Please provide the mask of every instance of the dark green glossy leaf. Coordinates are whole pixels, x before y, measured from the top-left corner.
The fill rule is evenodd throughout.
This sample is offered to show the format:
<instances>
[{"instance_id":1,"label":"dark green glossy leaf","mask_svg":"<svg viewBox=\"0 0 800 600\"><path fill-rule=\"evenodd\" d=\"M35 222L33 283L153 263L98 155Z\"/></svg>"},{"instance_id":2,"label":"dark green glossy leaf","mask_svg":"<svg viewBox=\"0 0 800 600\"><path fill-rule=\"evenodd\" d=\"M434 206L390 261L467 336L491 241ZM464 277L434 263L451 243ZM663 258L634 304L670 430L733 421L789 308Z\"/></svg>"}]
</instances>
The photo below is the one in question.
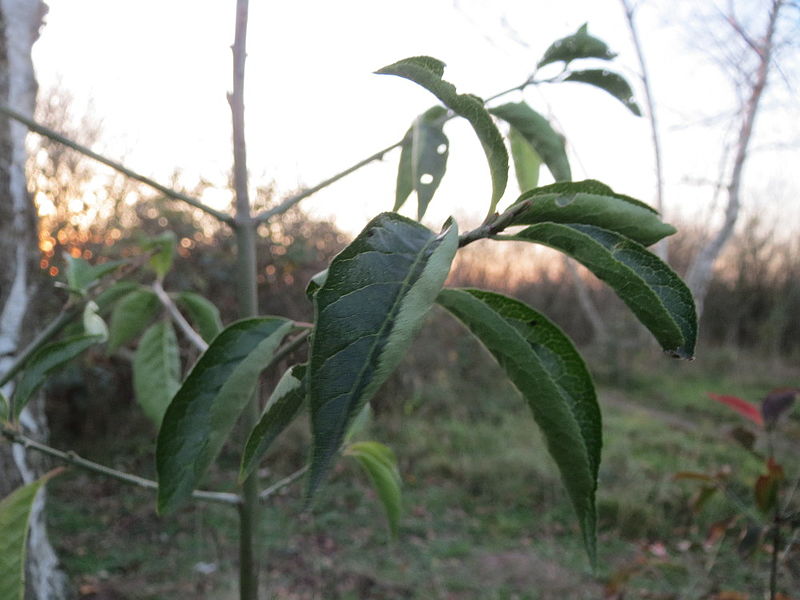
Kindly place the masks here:
<instances>
[{"instance_id":1,"label":"dark green glossy leaf","mask_svg":"<svg viewBox=\"0 0 800 600\"><path fill-rule=\"evenodd\" d=\"M142 245L143 249L153 253L150 259L150 265L154 270L158 278L162 280L172 267L174 259L177 238L174 232L170 231L166 231L161 234L146 241Z\"/></svg>"},{"instance_id":2,"label":"dark green glossy leaf","mask_svg":"<svg viewBox=\"0 0 800 600\"><path fill-rule=\"evenodd\" d=\"M179 306L187 312L190 320L197 328L201 336L206 342L210 342L223 328L219 312L216 306L210 301L201 295L191 292L181 292L176 295L175 299Z\"/></svg>"},{"instance_id":3,"label":"dark green glossy leaf","mask_svg":"<svg viewBox=\"0 0 800 600\"><path fill-rule=\"evenodd\" d=\"M494 293L477 290L445 289L436 301L464 323L492 354L528 403L534 418L545 436L549 452L556 463L579 520L587 552L593 565L596 557L596 526L595 495L602 440L600 412L591 378L582 359L568 338L553 324L542 315L520 301Z\"/></svg>"},{"instance_id":4,"label":"dark green glossy leaf","mask_svg":"<svg viewBox=\"0 0 800 600\"><path fill-rule=\"evenodd\" d=\"M85 260L73 257L67 254L66 257L66 273L67 283L70 289L82 294L86 292L90 284L101 278L105 275L112 272L125 262L121 261L111 261L95 265L91 265Z\"/></svg>"},{"instance_id":5,"label":"dark green glossy leaf","mask_svg":"<svg viewBox=\"0 0 800 600\"><path fill-rule=\"evenodd\" d=\"M316 326L312 338L308 375L309 395L314 439L310 474L309 497L320 484L340 446L352 420L396 366L407 348L447 277L458 243L457 226L453 223L442 234L436 235L416 222L392 213L384 213L372 220L357 238L332 261L326 281L315 293Z\"/></svg>"},{"instance_id":6,"label":"dark green glossy leaf","mask_svg":"<svg viewBox=\"0 0 800 600\"><path fill-rule=\"evenodd\" d=\"M531 206L516 216L510 225L530 225L542 222L573 223L592 225L613 231L647 246L675 233L675 228L662 222L657 212L649 206L633 198L616 193L609 187L595 180L587 180L578 182L563 182L530 190L522 195L514 205L527 201Z\"/></svg>"},{"instance_id":7,"label":"dark green glossy leaf","mask_svg":"<svg viewBox=\"0 0 800 600\"><path fill-rule=\"evenodd\" d=\"M136 398L146 415L159 427L169 403L180 386L180 360L178 342L170 321L159 321L146 330L139 343L133 361L133 385Z\"/></svg>"},{"instance_id":8,"label":"dark green glossy leaf","mask_svg":"<svg viewBox=\"0 0 800 600\"><path fill-rule=\"evenodd\" d=\"M328 268L315 274L310 280L306 288L305 292L308 299L313 302L313 298L318 289L323 285L327 278L328 274Z\"/></svg>"},{"instance_id":9,"label":"dark green glossy leaf","mask_svg":"<svg viewBox=\"0 0 800 600\"><path fill-rule=\"evenodd\" d=\"M631 112L637 116L641 116L641 111L634 98L634 94L629 84L626 79L617 73L601 69L594 69L590 70L574 71L563 80L585 83L596 87L605 91L615 97L627 107Z\"/></svg>"},{"instance_id":10,"label":"dark green glossy leaf","mask_svg":"<svg viewBox=\"0 0 800 600\"><path fill-rule=\"evenodd\" d=\"M603 41L588 34L588 27L585 23L576 33L556 41L547 49L543 57L538 64L538 68L554 62L563 61L567 63L575 59L588 58L596 58L604 60L611 60L616 56Z\"/></svg>"},{"instance_id":11,"label":"dark green glossy leaf","mask_svg":"<svg viewBox=\"0 0 800 600\"><path fill-rule=\"evenodd\" d=\"M540 243L555 248L579 261L599 278L611 286L637 317L653 334L666 351L679 358L692 358L697 332L696 312L691 293L681 279L662 261L639 244L614 232L588 225L572 224L541 223L527 228L513 236L497 236L503 239Z\"/></svg>"},{"instance_id":12,"label":"dark green glossy leaf","mask_svg":"<svg viewBox=\"0 0 800 600\"><path fill-rule=\"evenodd\" d=\"M155 293L148 288L140 287L138 289L123 296L114 307L111 317L109 329L108 350L112 352L132 340L143 331L161 310L161 304Z\"/></svg>"},{"instance_id":13,"label":"dark green glossy leaf","mask_svg":"<svg viewBox=\"0 0 800 600\"><path fill-rule=\"evenodd\" d=\"M26 364L21 378L14 392L14 418L17 418L32 396L50 375L55 371L90 347L100 342L102 338L95 335L79 335L48 344L44 346L34 353Z\"/></svg>"},{"instance_id":14,"label":"dark green glossy leaf","mask_svg":"<svg viewBox=\"0 0 800 600\"><path fill-rule=\"evenodd\" d=\"M507 122L523 136L531 145L547 166L556 181L567 181L571 179L571 171L566 152L564 138L554 130L548 121L541 115L524 102L510 103L491 108L489 112Z\"/></svg>"},{"instance_id":15,"label":"dark green glossy leaf","mask_svg":"<svg viewBox=\"0 0 800 600\"><path fill-rule=\"evenodd\" d=\"M213 341L195 365L175 395L164 416L157 443L156 456L159 486L158 495L158 509L161 514L169 513L188 499L221 449L242 410L254 393L262 370L269 364L282 339L292 329L292 323L286 319L274 317L260 317L239 321L227 327Z\"/></svg>"},{"instance_id":16,"label":"dark green glossy leaf","mask_svg":"<svg viewBox=\"0 0 800 600\"><path fill-rule=\"evenodd\" d=\"M433 196L445 173L449 149L449 141L443 130L447 110L439 105L430 109L417 118L407 134L402 148L398 173L396 199L393 210L397 211L403 204L412 190L416 191L418 203L417 219L422 219Z\"/></svg>"},{"instance_id":17,"label":"dark green glossy leaf","mask_svg":"<svg viewBox=\"0 0 800 600\"><path fill-rule=\"evenodd\" d=\"M264 409L258 422L248 437L242 459L239 478L240 482L245 480L257 466L275 439L292 421L298 413L307 396L307 387L305 379L306 364L293 366L286 371L274 389Z\"/></svg>"},{"instance_id":18,"label":"dark green glossy leaf","mask_svg":"<svg viewBox=\"0 0 800 600\"><path fill-rule=\"evenodd\" d=\"M411 80L431 92L446 106L470 122L480 141L487 158L491 175L493 192L489 212L493 212L506 187L508 175L508 154L499 131L485 108L481 99L470 94L458 94L455 87L450 83L443 80L444 63L432 57L413 57L398 62L380 69L377 73L395 75Z\"/></svg>"},{"instance_id":19,"label":"dark green glossy leaf","mask_svg":"<svg viewBox=\"0 0 800 600\"><path fill-rule=\"evenodd\" d=\"M395 455L388 446L372 441L364 441L351 444L345 449L345 454L351 456L357 460L369 477L385 510L389 527L393 537L397 536L402 509L402 503L401 480Z\"/></svg>"},{"instance_id":20,"label":"dark green glossy leaf","mask_svg":"<svg viewBox=\"0 0 800 600\"><path fill-rule=\"evenodd\" d=\"M540 168L542 159L527 139L521 133L511 126L509 133L509 142L517 180L520 192L524 192L536 188L538 184Z\"/></svg>"},{"instance_id":21,"label":"dark green glossy leaf","mask_svg":"<svg viewBox=\"0 0 800 600\"><path fill-rule=\"evenodd\" d=\"M25 562L30 513L37 494L43 485L54 476L58 474L61 470L55 470L46 474L39 479L15 490L0 502L0 571L0 598L7 600L22 600L25 596Z\"/></svg>"}]
</instances>

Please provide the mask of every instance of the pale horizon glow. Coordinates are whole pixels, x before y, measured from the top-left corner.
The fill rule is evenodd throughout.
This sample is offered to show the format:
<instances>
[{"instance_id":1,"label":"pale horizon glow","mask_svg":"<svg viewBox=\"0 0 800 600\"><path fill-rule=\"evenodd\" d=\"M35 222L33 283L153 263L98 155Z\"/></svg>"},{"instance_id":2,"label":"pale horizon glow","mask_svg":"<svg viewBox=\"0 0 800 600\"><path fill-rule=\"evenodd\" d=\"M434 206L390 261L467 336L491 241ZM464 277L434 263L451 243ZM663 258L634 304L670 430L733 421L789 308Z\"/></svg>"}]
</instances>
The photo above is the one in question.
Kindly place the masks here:
<instances>
[{"instance_id":1,"label":"pale horizon glow","mask_svg":"<svg viewBox=\"0 0 800 600\"><path fill-rule=\"evenodd\" d=\"M246 119L251 186L273 184L279 195L314 184L400 138L416 115L436 103L432 96L408 81L373 74L373 70L407 56L429 54L447 62L445 77L463 91L488 96L524 81L549 43L573 32L584 23L619 54L614 67L630 78L643 105L637 78L637 62L618 0L574 0L553 8L552 3L517 0L490 4L476 0L387 2L306 0L289 3L250 3L246 92ZM165 182L179 168L188 186L202 177L218 186L203 198L217 207L231 196L225 188L231 161L230 114L225 95L229 88L235 2L162 1L50 0L50 12L33 54L41 89L59 84L73 92L79 107L91 102L104 127L101 151L124 160L131 167ZM716 66L687 48L686 31L678 27L692 3L655 1L643 4L637 18L651 73L664 144L668 213L705 214L711 205L712 193L694 182L716 180L724 130L690 125L736 109L734 92ZM597 178L622 192L652 203L656 194L649 126L607 95L579 83L530 89L524 96L538 111L555 117L568 142L575 179ZM424 222L435 228L453 214L465 228L482 218L488 205L490 181L480 146L466 123L451 122L445 130L452 142L448 171ZM352 235L373 215L392 208L398 153L394 153L303 202L302 206L316 217L336 217L337 224ZM797 190L791 174L799 132L797 123L764 118L758 123L758 138L763 146L786 145L788 150L753 155L744 185L754 194L767 191L763 180L783 181L789 195ZM512 202L517 192L513 177L503 203ZM405 213L415 212L412 198Z\"/></svg>"}]
</instances>

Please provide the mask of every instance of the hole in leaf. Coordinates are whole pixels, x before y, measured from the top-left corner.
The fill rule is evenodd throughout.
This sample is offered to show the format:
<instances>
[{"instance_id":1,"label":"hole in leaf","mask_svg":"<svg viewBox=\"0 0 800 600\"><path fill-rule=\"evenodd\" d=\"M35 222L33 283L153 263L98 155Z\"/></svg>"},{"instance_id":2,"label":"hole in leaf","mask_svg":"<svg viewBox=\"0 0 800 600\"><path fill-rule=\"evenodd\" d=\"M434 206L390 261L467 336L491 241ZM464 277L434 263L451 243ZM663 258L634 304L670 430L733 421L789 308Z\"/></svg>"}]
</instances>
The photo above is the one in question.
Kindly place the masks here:
<instances>
[{"instance_id":1,"label":"hole in leaf","mask_svg":"<svg viewBox=\"0 0 800 600\"><path fill-rule=\"evenodd\" d=\"M428 185L432 183L434 179L432 175L428 173L424 173L426 174L421 175L419 179L419 182L424 185Z\"/></svg>"},{"instance_id":2,"label":"hole in leaf","mask_svg":"<svg viewBox=\"0 0 800 600\"><path fill-rule=\"evenodd\" d=\"M576 194L567 194L559 196L555 199L555 202L558 207L564 207L568 205L574 201L576 197Z\"/></svg>"},{"instance_id":3,"label":"hole in leaf","mask_svg":"<svg viewBox=\"0 0 800 600\"><path fill-rule=\"evenodd\" d=\"M436 152L440 155L444 155L447 151L447 145L445 144L441 144L436 148Z\"/></svg>"}]
</instances>

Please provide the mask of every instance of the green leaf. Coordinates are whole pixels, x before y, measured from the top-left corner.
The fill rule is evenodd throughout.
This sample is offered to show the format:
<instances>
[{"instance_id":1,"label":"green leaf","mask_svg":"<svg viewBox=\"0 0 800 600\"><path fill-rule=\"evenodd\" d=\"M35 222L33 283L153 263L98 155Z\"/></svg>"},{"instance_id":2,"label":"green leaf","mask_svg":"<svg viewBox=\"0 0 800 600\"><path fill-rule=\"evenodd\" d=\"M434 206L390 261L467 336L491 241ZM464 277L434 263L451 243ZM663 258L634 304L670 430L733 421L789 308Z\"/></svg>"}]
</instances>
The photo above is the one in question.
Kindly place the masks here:
<instances>
[{"instance_id":1,"label":"green leaf","mask_svg":"<svg viewBox=\"0 0 800 600\"><path fill-rule=\"evenodd\" d=\"M43 485L50 479L59 473L64 469L58 469L49 472L37 480L15 490L0 502L0 570L0 598L7 600L23 600L25 589L25 562L30 513L37 494Z\"/></svg>"},{"instance_id":2,"label":"green leaf","mask_svg":"<svg viewBox=\"0 0 800 600\"><path fill-rule=\"evenodd\" d=\"M0 422L8 421L10 417L10 405L8 400L0 390Z\"/></svg>"},{"instance_id":3,"label":"green leaf","mask_svg":"<svg viewBox=\"0 0 800 600\"><path fill-rule=\"evenodd\" d=\"M150 265L154 270L159 280L163 280L164 276L168 273L172 266L174 259L177 238L175 233L171 231L165 231L159 235L145 241L142 245L143 249L154 253L150 259Z\"/></svg>"},{"instance_id":4,"label":"green leaf","mask_svg":"<svg viewBox=\"0 0 800 600\"><path fill-rule=\"evenodd\" d=\"M514 206L527 201L531 206L515 216L510 225L530 225L542 222L573 223L592 225L613 231L647 246L675 233L675 228L662 222L657 212L648 205L630 197L615 193L611 188L594 179L577 182L564 182L538 188L525 193L517 201Z\"/></svg>"},{"instance_id":5,"label":"green leaf","mask_svg":"<svg viewBox=\"0 0 800 600\"><path fill-rule=\"evenodd\" d=\"M545 436L549 452L556 463L579 520L587 552L593 565L596 559L596 524L595 495L602 442L601 417L592 381L584 362L568 338L552 323L542 315L520 301L494 293L477 290L447 289L440 292L437 302L462 321L492 354L528 403L534 418Z\"/></svg>"},{"instance_id":6,"label":"green leaf","mask_svg":"<svg viewBox=\"0 0 800 600\"><path fill-rule=\"evenodd\" d=\"M511 127L509 133L509 142L517 180L520 191L523 192L536 188L538 184L540 167L542 161L539 155L527 139L515 128Z\"/></svg>"},{"instance_id":7,"label":"green leaf","mask_svg":"<svg viewBox=\"0 0 800 600\"><path fill-rule=\"evenodd\" d=\"M449 149L449 141L443 130L447 110L439 105L430 109L416 119L406 136L401 153L397 184L396 199L393 210L397 211L404 203L413 188L417 193L418 205L417 219L421 220L429 204L445 173Z\"/></svg>"},{"instance_id":8,"label":"green leaf","mask_svg":"<svg viewBox=\"0 0 800 600\"><path fill-rule=\"evenodd\" d=\"M101 337L94 335L79 335L45 345L34 353L26 364L21 378L14 392L14 418L17 418L32 396L52 373L93 345L101 342Z\"/></svg>"},{"instance_id":9,"label":"green leaf","mask_svg":"<svg viewBox=\"0 0 800 600\"><path fill-rule=\"evenodd\" d=\"M641 111L634 98L634 94L629 84L626 79L617 73L608 71L603 69L594 69L590 70L574 71L563 80L586 83L601 89L612 95L625 105L631 112L637 116L641 116Z\"/></svg>"},{"instance_id":10,"label":"green leaf","mask_svg":"<svg viewBox=\"0 0 800 600\"><path fill-rule=\"evenodd\" d=\"M487 158L491 175L493 192L489 212L493 212L506 187L508 175L508 155L500 133L484 106L481 99L470 94L458 94L454 85L442 79L444 63L434 58L422 56L404 59L377 71L378 74L394 75L411 80L431 92L446 106L469 121L478 136Z\"/></svg>"},{"instance_id":11,"label":"green leaf","mask_svg":"<svg viewBox=\"0 0 800 600\"><path fill-rule=\"evenodd\" d=\"M66 262L66 273L67 283L70 289L81 294L86 292L90 284L118 268L125 261L111 261L95 265L91 265L85 260L73 257L69 254L65 254Z\"/></svg>"},{"instance_id":12,"label":"green leaf","mask_svg":"<svg viewBox=\"0 0 800 600\"><path fill-rule=\"evenodd\" d=\"M204 297L196 293L190 292L181 292L176 295L175 300L188 314L190 320L198 329L201 336L206 342L210 342L222 329L223 327L219 311L213 303Z\"/></svg>"},{"instance_id":13,"label":"green leaf","mask_svg":"<svg viewBox=\"0 0 800 600\"><path fill-rule=\"evenodd\" d=\"M558 40L549 47L538 64L538 68L554 62L563 61L567 63L575 59L588 58L596 58L604 60L611 60L616 56L603 41L588 34L588 27L585 23L576 33Z\"/></svg>"},{"instance_id":14,"label":"green leaf","mask_svg":"<svg viewBox=\"0 0 800 600\"><path fill-rule=\"evenodd\" d=\"M158 510L161 515L170 512L188 499L218 454L241 412L254 393L262 370L269 364L281 340L292 329L292 322L282 318L272 317L261 317L242 320L230 325L217 336L195 365L175 395L164 416L157 442L156 457L159 484L158 497Z\"/></svg>"},{"instance_id":15,"label":"green leaf","mask_svg":"<svg viewBox=\"0 0 800 600\"><path fill-rule=\"evenodd\" d=\"M180 385L180 360L178 342L173 327L169 321L159 321L146 330L140 341L135 354L132 367L133 373L133 385L136 398L146 415L159 427L165 411Z\"/></svg>"},{"instance_id":16,"label":"green leaf","mask_svg":"<svg viewBox=\"0 0 800 600\"><path fill-rule=\"evenodd\" d=\"M564 138L554 130L548 121L541 115L524 102L510 103L491 108L489 112L507 122L525 138L545 163L556 181L567 181L571 179L571 170L566 152Z\"/></svg>"},{"instance_id":17,"label":"green leaf","mask_svg":"<svg viewBox=\"0 0 800 600\"><path fill-rule=\"evenodd\" d=\"M328 276L328 269L325 269L312 276L306 288L305 292L308 299L313 302L313 298L316 293L319 289L325 282Z\"/></svg>"},{"instance_id":18,"label":"green leaf","mask_svg":"<svg viewBox=\"0 0 800 600\"><path fill-rule=\"evenodd\" d=\"M356 459L368 475L385 510L389 527L393 537L397 536L402 507L401 479L395 455L388 446L372 441L364 441L351 444L345 449L344 453Z\"/></svg>"},{"instance_id":19,"label":"green leaf","mask_svg":"<svg viewBox=\"0 0 800 600\"><path fill-rule=\"evenodd\" d=\"M525 241L539 243L552 247L574 258L613 288L619 297L626 303L642 324L648 328L666 351L678 358L692 358L697 334L697 324L695 308L691 293L684 283L666 264L639 244L617 233L589 225L573 224L541 223L527 228L512 236L498 236L498 239Z\"/></svg>"},{"instance_id":20,"label":"green leaf","mask_svg":"<svg viewBox=\"0 0 800 600\"><path fill-rule=\"evenodd\" d=\"M108 310L111 306L122 298L134 291L140 289L140 285L131 281L119 281L101 292L94 300L98 306L101 313Z\"/></svg>"},{"instance_id":21,"label":"green leaf","mask_svg":"<svg viewBox=\"0 0 800 600\"><path fill-rule=\"evenodd\" d=\"M240 482L244 481L253 471L278 435L289 425L298 413L307 395L307 386L305 378L306 370L306 364L293 366L286 371L274 389L264 409L258 422L248 437L242 459L239 478Z\"/></svg>"},{"instance_id":22,"label":"green leaf","mask_svg":"<svg viewBox=\"0 0 800 600\"><path fill-rule=\"evenodd\" d=\"M93 301L88 301L85 306L82 317L84 332L89 335L98 336L101 342L107 341L109 333L108 328L102 317L98 314L99 308L97 304Z\"/></svg>"},{"instance_id":23,"label":"green leaf","mask_svg":"<svg viewBox=\"0 0 800 600\"><path fill-rule=\"evenodd\" d=\"M155 293L148 288L141 287L127 294L115 305L111 317L109 330L108 351L112 352L133 339L142 332L159 312L161 308L161 304Z\"/></svg>"},{"instance_id":24,"label":"green leaf","mask_svg":"<svg viewBox=\"0 0 800 600\"><path fill-rule=\"evenodd\" d=\"M392 213L384 213L372 220L357 238L332 261L327 279L315 294L316 325L312 339L308 374L309 396L314 439L308 492L309 498L321 482L339 448L352 420L398 364L447 277L458 243L457 227L454 222L438 236L418 223Z\"/></svg>"}]
</instances>

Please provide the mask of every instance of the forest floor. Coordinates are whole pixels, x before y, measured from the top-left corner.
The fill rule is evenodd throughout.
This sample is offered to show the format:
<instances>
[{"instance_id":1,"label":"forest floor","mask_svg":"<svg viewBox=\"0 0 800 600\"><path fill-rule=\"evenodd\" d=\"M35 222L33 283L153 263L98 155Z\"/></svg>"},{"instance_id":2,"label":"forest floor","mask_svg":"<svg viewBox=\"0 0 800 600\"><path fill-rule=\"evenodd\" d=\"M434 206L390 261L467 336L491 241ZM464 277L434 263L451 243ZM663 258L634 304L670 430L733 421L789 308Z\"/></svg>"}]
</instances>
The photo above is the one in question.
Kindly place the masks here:
<instances>
[{"instance_id":1,"label":"forest floor","mask_svg":"<svg viewBox=\"0 0 800 600\"><path fill-rule=\"evenodd\" d=\"M399 457L404 487L404 513L397 539L390 538L378 500L357 464L343 458L310 512L303 512L302 482L288 488L268 502L259 538L264 596L277 600L304 599L574 599L753 600L765 598L769 571L769 544L757 544L749 556L742 556L740 542L749 520L731 498L751 507L752 485L765 467L730 438L731 429L748 424L734 412L706 397L708 391L756 400L775 387L800 384L800 369L753 361L736 353L715 352L705 362L675 363L664 357L626 366L625 376L598 375L605 439L598 494L598 568L591 573L569 502L528 410L509 386L493 384L494 372L469 382L469 390L448 376L417 388L389 408L382 401L363 437L389 444ZM86 600L235 599L236 593L236 514L228 507L207 504L190 506L168 520L155 516L152 493L73 470L50 484L50 530L79 598ZM54 425L54 445L72 447L89 458L152 477L152 429L132 404L124 402L103 414L103 424L79 437ZM308 450L304 422L290 429L269 456L262 474L267 485L301 465ZM798 406L782 426L785 431L776 447L789 477L800 475L796 450L800 434L800 411ZM681 472L717 473L730 471L728 494L716 493L696 512L690 505L703 490L702 481L674 479ZM779 580L784 599L800 599L800 550L796 545L783 556ZM225 468L235 468L236 454L231 449L207 484L226 489Z\"/></svg>"}]
</instances>

